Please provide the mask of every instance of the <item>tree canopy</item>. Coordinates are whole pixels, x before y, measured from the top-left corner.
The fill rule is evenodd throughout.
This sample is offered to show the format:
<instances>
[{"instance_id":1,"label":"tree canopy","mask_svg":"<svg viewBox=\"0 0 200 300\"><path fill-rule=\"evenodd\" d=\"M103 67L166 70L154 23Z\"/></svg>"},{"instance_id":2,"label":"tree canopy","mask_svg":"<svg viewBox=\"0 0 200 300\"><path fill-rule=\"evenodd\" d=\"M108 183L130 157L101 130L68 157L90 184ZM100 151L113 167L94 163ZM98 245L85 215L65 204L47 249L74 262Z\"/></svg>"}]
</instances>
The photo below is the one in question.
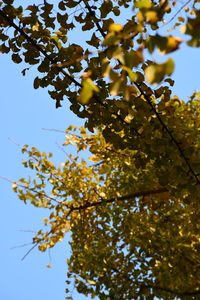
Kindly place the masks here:
<instances>
[{"instance_id":1,"label":"tree canopy","mask_svg":"<svg viewBox=\"0 0 200 300\"><path fill-rule=\"evenodd\" d=\"M200 21L199 0L187 1L181 5L175 1L138 0L134 1L126 0L86 1L64 0L52 5L47 1L37 5L15 7L12 0L0 1L0 53L11 53L11 57L14 62L23 65L22 75L26 75L32 65L37 67L38 76L34 80L34 88L47 88L51 98L55 100L56 109L60 107L64 98L71 102L70 108L78 117L86 120L84 128L72 126L66 130L64 146L75 145L78 155L72 156L67 149L67 160L59 167L51 161L52 154L43 153L34 147L25 146L21 149L25 156L23 164L34 171L33 179L21 179L13 185L13 189L25 203L29 201L35 206L49 209L49 217L44 220L45 230L40 230L33 240L33 247L38 246L39 250L44 251L63 239L66 233L70 232L71 255L68 261L66 299L72 299L70 289L73 284L79 292L102 300L123 299L200 299L200 207L199 203L200 181L200 138L199 133L200 115L200 96L198 92L192 94L187 103L172 94L173 81L170 77L174 70L174 60L167 55L179 49L180 44L186 43L192 47L200 47L199 27ZM161 63L148 59L157 49L166 59ZM73 40L76 33L85 32L79 42ZM178 33L179 29L183 36L182 40Z\"/></svg>"}]
</instances>

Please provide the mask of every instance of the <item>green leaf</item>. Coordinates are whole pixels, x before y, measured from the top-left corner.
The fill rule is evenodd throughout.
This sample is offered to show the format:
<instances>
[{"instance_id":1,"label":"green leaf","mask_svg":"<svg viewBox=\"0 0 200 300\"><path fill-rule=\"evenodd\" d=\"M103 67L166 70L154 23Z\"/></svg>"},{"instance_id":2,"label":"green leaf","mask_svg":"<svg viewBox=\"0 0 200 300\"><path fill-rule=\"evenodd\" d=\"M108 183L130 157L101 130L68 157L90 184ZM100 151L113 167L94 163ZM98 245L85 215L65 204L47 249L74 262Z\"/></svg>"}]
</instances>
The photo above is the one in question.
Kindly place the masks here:
<instances>
[{"instance_id":1,"label":"green leaf","mask_svg":"<svg viewBox=\"0 0 200 300\"><path fill-rule=\"evenodd\" d=\"M130 77L131 82L135 82L137 79L137 74L134 72L129 68L125 66L122 66L123 70L124 70L128 73L129 79Z\"/></svg>"},{"instance_id":2,"label":"green leaf","mask_svg":"<svg viewBox=\"0 0 200 300\"><path fill-rule=\"evenodd\" d=\"M81 90L80 95L78 98L78 100L81 104L85 105L88 104L88 103L91 98L93 94L93 92L99 92L99 89L93 82L90 78L87 78L83 80L82 84L83 86Z\"/></svg>"},{"instance_id":3,"label":"green leaf","mask_svg":"<svg viewBox=\"0 0 200 300\"><path fill-rule=\"evenodd\" d=\"M149 8L153 5L152 4L150 0L137 0L139 1L135 1L134 5L135 7L140 9L145 8Z\"/></svg>"},{"instance_id":4,"label":"green leaf","mask_svg":"<svg viewBox=\"0 0 200 300\"><path fill-rule=\"evenodd\" d=\"M113 23L114 24L110 24L109 29L109 31L113 32L111 31L115 32L119 32L123 30L123 26L121 24L117 24Z\"/></svg>"},{"instance_id":5,"label":"green leaf","mask_svg":"<svg viewBox=\"0 0 200 300\"><path fill-rule=\"evenodd\" d=\"M132 69L134 67L136 67L143 62L143 53L141 51L137 50L138 51L131 50L131 51L126 53L124 59L125 57L125 62L126 66Z\"/></svg>"},{"instance_id":6,"label":"green leaf","mask_svg":"<svg viewBox=\"0 0 200 300\"><path fill-rule=\"evenodd\" d=\"M173 60L169 58L165 63L161 64L152 64L152 65L147 67L145 70L146 79L148 83L153 84L159 83L163 80L166 75L170 75L173 73L174 69L174 62Z\"/></svg>"}]
</instances>

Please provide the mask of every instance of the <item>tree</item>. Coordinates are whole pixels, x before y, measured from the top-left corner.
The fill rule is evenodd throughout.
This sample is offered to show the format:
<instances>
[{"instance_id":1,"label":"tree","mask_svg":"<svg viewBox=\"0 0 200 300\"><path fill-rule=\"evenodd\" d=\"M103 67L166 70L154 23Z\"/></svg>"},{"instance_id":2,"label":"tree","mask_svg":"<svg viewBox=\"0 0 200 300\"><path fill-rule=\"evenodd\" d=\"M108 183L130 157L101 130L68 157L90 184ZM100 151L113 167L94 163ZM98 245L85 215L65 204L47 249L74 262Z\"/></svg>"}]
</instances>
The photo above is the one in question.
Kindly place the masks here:
<instances>
[{"instance_id":1,"label":"tree","mask_svg":"<svg viewBox=\"0 0 200 300\"><path fill-rule=\"evenodd\" d=\"M167 31L161 35L161 27L167 22L178 19L173 28L175 35L180 25L183 33L190 36L187 45L199 48L200 37L198 29L200 17L198 6L199 1L188 1L182 6L178 3L166 0L160 1L141 0L135 1L59 1L58 7L45 1L40 5L29 5L26 9L14 7L12 0L1 1L0 15L1 39L0 53L12 52L12 60L16 63L20 63L24 60L28 65L37 65L37 70L43 75L34 79L34 88L47 87L58 108L65 96L71 103L70 109L80 118L86 118L85 128L69 127L64 145L76 144L77 150L77 157L70 156L59 168L51 162L51 154L43 153L33 147L24 146L22 152L28 155L23 165L35 170L34 180L30 181L23 178L13 185L13 189L24 202L30 200L33 205L50 209L49 218L44 220L47 231L40 230L33 240L33 247L38 246L41 251L54 246L57 242L62 240L66 232L71 231L71 244L72 254L68 262L69 269L67 283L73 283L78 291L86 295L97 296L102 300L125 299L200 299L200 270L199 251L200 247L199 224L200 208L198 199L200 183L199 93L194 93L187 103L171 95L173 80L169 77L174 71L174 62L170 57L160 64L145 58L157 48L164 55L178 50L179 44L185 42ZM88 32L86 43L75 44L67 40L76 29ZM117 17L124 11L132 15L122 24L118 24ZM80 151L89 149L92 154L91 160L81 158ZM178 16L180 11L185 13L185 18ZM28 67L21 72L25 76ZM94 133L89 134L86 129Z\"/></svg>"}]
</instances>

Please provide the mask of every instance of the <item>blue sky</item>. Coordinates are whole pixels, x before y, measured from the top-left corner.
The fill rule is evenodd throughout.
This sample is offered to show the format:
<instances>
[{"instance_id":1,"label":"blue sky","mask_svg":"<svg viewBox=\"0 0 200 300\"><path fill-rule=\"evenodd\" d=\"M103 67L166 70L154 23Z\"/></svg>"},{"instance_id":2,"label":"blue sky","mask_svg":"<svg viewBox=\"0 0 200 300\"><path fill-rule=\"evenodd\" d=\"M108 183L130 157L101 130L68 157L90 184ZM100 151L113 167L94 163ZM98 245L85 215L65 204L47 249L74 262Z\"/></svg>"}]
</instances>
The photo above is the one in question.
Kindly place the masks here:
<instances>
[{"instance_id":1,"label":"blue sky","mask_svg":"<svg viewBox=\"0 0 200 300\"><path fill-rule=\"evenodd\" d=\"M1 277L0 299L7 300L36 300L63 300L65 296L65 284L67 268L65 261L71 252L67 244L67 240L51 250L51 259L48 253L41 253L36 249L23 261L20 260L30 247L10 249L13 247L31 242L33 233L28 231L37 231L40 227L42 223L42 218L48 215L48 212L43 209L34 208L30 205L24 205L12 191L10 183L0 179L0 190L1 216L0 220L1 244L1 258L0 279ZM24 169L20 162L22 157L20 150L10 139L16 141L19 145L28 144L31 146L35 146L44 151L56 152L55 160L61 162L65 159L62 151L60 151L56 143L62 143L64 136L60 133L45 131L41 128L51 128L63 130L71 124L82 125L83 121L75 117L69 110L66 101L62 108L56 110L53 102L45 89L33 90L33 80L35 73L34 69L27 73L25 77L20 74L23 67L13 64L8 55L0 55L0 62L1 66L0 77L1 98L0 105L0 141L1 145L0 160L0 175L8 178L12 180L16 180L28 174L28 170ZM174 87L174 93L186 101L188 97L195 89L200 90L200 80L198 72L200 68L200 50L190 48L185 46L181 46L181 50L171 56L175 59L176 65L174 76L176 83ZM45 265L52 262L52 268L48 269ZM76 296L77 300L86 299L82 296Z\"/></svg>"},{"instance_id":2,"label":"blue sky","mask_svg":"<svg viewBox=\"0 0 200 300\"><path fill-rule=\"evenodd\" d=\"M34 208L30 205L24 205L12 191L9 183L5 181L1 180L0 185L1 205L2 217L0 218L1 238L1 277L0 299L9 300L13 299L17 300L34 299L64 299L65 295L65 280L67 269L65 262L69 250L64 243L51 251L51 258L53 266L50 270L44 266L51 261L50 260L48 253L43 254L36 250L32 252L22 263L21 258L30 246L12 250L9 248L31 242L33 233L20 231L18 230L28 230L37 231L40 227L42 223L42 218L48 215L48 211ZM9 138L21 145L25 143L39 148L45 151L55 151L57 154L56 160L61 162L64 158L63 153L57 147L56 142L61 143L65 137L61 134L42 130L42 128L51 128L64 129L70 124L81 124L80 120L75 119L66 106L59 110L55 109L54 102L49 99L47 91L43 90L33 90L32 84L33 74L29 73L25 78L20 75L21 68L10 62L9 57L5 56L0 56L1 70L1 78L0 82L1 90L1 100L0 119L1 127L0 138L1 144L0 167L0 175L4 176L12 180L16 180L19 178L27 175L28 171L22 167L20 162L22 158L20 150Z\"/></svg>"}]
</instances>

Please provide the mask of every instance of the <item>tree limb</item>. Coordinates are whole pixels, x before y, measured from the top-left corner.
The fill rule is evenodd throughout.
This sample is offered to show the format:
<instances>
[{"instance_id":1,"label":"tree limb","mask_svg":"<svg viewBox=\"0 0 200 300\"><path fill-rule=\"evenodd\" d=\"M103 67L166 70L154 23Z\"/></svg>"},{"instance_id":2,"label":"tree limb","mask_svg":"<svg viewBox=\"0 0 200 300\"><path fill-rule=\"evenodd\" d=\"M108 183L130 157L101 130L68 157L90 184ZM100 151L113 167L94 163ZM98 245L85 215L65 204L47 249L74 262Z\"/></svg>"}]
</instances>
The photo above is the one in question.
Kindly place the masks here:
<instances>
[{"instance_id":1,"label":"tree limb","mask_svg":"<svg viewBox=\"0 0 200 300\"><path fill-rule=\"evenodd\" d=\"M186 7L186 5L190 3L192 0L188 0L187 2L183 4L171 18L171 19L162 26L160 27L163 27L167 25L174 20L176 16L180 13L182 9Z\"/></svg>"},{"instance_id":2,"label":"tree limb","mask_svg":"<svg viewBox=\"0 0 200 300\"><path fill-rule=\"evenodd\" d=\"M183 292L175 290L168 288L163 287L155 285L142 285L141 288L148 288L162 291L173 294L180 296L193 296L200 295L200 291L199 289L195 291L185 291Z\"/></svg>"},{"instance_id":3,"label":"tree limb","mask_svg":"<svg viewBox=\"0 0 200 300\"><path fill-rule=\"evenodd\" d=\"M134 82L135 85L143 96L154 112L157 118L165 131L166 131L174 145L175 145L184 161L188 168L190 173L192 174L195 179L197 184L200 184L200 181L198 177L199 175L195 173L189 162L189 159L185 156L184 152L181 147L179 142L176 140L174 136L170 130L164 122L160 116L160 114L156 109L151 100L144 92L141 87L137 82ZM101 30L99 30L103 37L105 37L105 36L104 32L102 35L102 29L99 24L98 22L95 22L97 28L101 28ZM89 11L91 11L91 9L87 3L87 6L86 6ZM187 2L189 3L191 0ZM94 12L93 13L94 15Z\"/></svg>"},{"instance_id":4,"label":"tree limb","mask_svg":"<svg viewBox=\"0 0 200 300\"><path fill-rule=\"evenodd\" d=\"M36 43L34 39L33 39L27 34L17 25L2 11L4 10L0 10L0 16L1 16L7 21L9 25L18 31L21 35L25 37L25 39L33 45L39 52L43 54L45 58L46 58L52 63L55 68L58 68L61 73L65 76L73 83L77 86L81 88L82 88L82 84L77 81L74 77L70 75L64 70L63 69L62 64L59 64L56 60L56 59L51 57L45 50ZM94 94L93 99L95 99L99 104L107 109L108 107L108 105L107 104L102 102L96 94ZM127 126L127 125L130 126L130 124L123 119L120 115L113 113L119 120ZM135 133L139 136L140 136L136 129L132 128ZM91 14L91 12L94 14L88 4L87 7L89 10ZM98 24L97 28L100 29L100 25ZM101 33L103 34L103 32L101 29Z\"/></svg>"},{"instance_id":5,"label":"tree limb","mask_svg":"<svg viewBox=\"0 0 200 300\"><path fill-rule=\"evenodd\" d=\"M134 83L149 105L156 116L158 120L162 126L169 136L171 140L179 151L180 155L183 159L188 168L190 173L192 174L195 179L197 184L200 184L200 181L198 177L199 175L195 173L189 162L189 159L186 157L184 152L181 147L179 142L176 139L161 117L161 113L158 112L155 106L152 102L151 100L145 93L142 89L140 85L136 82L134 82Z\"/></svg>"},{"instance_id":6,"label":"tree limb","mask_svg":"<svg viewBox=\"0 0 200 300\"><path fill-rule=\"evenodd\" d=\"M160 189L144 191L142 192L138 192L130 193L130 194L118 197L113 197L109 199L103 199L103 200L91 203L86 203L85 205L81 205L77 207L71 206L71 211L86 209L91 207L95 207L101 205L112 203L118 201L123 201L138 197L155 195L156 194L168 192L169 191L165 188L160 188Z\"/></svg>"}]
</instances>

